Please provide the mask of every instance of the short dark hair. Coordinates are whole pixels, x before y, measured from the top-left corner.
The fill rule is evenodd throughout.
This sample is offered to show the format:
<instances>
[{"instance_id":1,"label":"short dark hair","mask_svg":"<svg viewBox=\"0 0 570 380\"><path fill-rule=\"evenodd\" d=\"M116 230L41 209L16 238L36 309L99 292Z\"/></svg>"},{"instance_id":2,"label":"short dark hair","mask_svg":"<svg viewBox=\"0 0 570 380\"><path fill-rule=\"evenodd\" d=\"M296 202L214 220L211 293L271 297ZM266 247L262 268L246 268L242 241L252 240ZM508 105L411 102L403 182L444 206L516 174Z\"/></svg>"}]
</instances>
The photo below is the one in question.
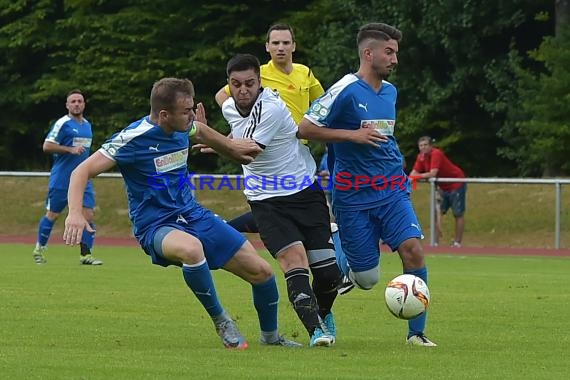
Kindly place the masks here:
<instances>
[{"instance_id":1,"label":"short dark hair","mask_svg":"<svg viewBox=\"0 0 570 380\"><path fill-rule=\"evenodd\" d=\"M383 23L369 23L362 26L359 30L357 37L357 45L359 46L363 41L368 39L381 40L387 41L393 39L399 42L401 41L403 36L400 30L390 25Z\"/></svg>"},{"instance_id":2,"label":"short dark hair","mask_svg":"<svg viewBox=\"0 0 570 380\"><path fill-rule=\"evenodd\" d=\"M423 136L418 139L418 145L422 142L427 142L430 146L433 145L434 140L429 136L425 135L427 136Z\"/></svg>"},{"instance_id":3,"label":"short dark hair","mask_svg":"<svg viewBox=\"0 0 570 380\"><path fill-rule=\"evenodd\" d=\"M70 91L69 91L66 96L66 99L70 96L74 94L78 94L82 96L84 99L85 101L85 96L81 90L79 89L74 89Z\"/></svg>"},{"instance_id":4,"label":"short dark hair","mask_svg":"<svg viewBox=\"0 0 570 380\"><path fill-rule=\"evenodd\" d=\"M266 37L266 42L269 42L271 32L277 30L286 30L290 32L292 38L292 42L295 42L295 37L294 32L291 26L287 24L282 23L278 23L271 26L270 27L267 32Z\"/></svg>"},{"instance_id":5,"label":"short dark hair","mask_svg":"<svg viewBox=\"0 0 570 380\"><path fill-rule=\"evenodd\" d=\"M255 56L251 54L237 54L228 61L226 68L227 77L229 78L231 73L235 71L245 71L251 69L259 76L260 74L260 64L259 59Z\"/></svg>"},{"instance_id":6,"label":"short dark hair","mask_svg":"<svg viewBox=\"0 0 570 380\"><path fill-rule=\"evenodd\" d=\"M187 79L171 78L163 78L154 83L151 92L150 99L151 113L156 115L161 110L172 110L176 104L179 97L182 96L194 97L195 95L194 87L191 81Z\"/></svg>"}]
</instances>

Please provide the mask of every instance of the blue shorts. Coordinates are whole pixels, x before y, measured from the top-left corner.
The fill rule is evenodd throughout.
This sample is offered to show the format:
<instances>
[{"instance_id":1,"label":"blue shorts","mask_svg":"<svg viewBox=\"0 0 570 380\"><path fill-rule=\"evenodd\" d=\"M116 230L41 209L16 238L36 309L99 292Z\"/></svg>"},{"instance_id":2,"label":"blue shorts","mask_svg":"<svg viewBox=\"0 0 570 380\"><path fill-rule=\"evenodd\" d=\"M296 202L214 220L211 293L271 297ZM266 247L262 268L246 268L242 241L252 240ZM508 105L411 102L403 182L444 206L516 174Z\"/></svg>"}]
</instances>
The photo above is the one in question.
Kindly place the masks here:
<instances>
[{"instance_id":1,"label":"blue shorts","mask_svg":"<svg viewBox=\"0 0 570 380\"><path fill-rule=\"evenodd\" d=\"M464 215L466 208L466 191L467 185L465 182L459 189L449 192L444 191L439 188L439 193L441 197L441 204L440 206L442 214L446 214L446 213L450 207L453 213L454 217L460 217Z\"/></svg>"},{"instance_id":2,"label":"blue shorts","mask_svg":"<svg viewBox=\"0 0 570 380\"><path fill-rule=\"evenodd\" d=\"M67 207L68 203L68 197L67 199L68 189L61 189L49 188L48 193L45 204L46 204L46 210L56 213L60 213ZM92 182L90 180L86 187L83 197L83 208L95 209L95 195Z\"/></svg>"},{"instance_id":3,"label":"blue shorts","mask_svg":"<svg viewBox=\"0 0 570 380\"><path fill-rule=\"evenodd\" d=\"M380 262L380 252L379 243L380 239L394 251L406 240L413 238L423 239L423 233L409 197L406 195L387 204L371 209L358 211L352 210L341 210L335 209L335 215L338 226L343 249L352 270L356 272L366 271L377 267Z\"/></svg>"},{"instance_id":4,"label":"blue shorts","mask_svg":"<svg viewBox=\"0 0 570 380\"><path fill-rule=\"evenodd\" d=\"M236 230L225 223L222 219L203 207L199 206L190 212L172 216L169 220L164 220L151 227L138 239L144 251L151 257L153 264L164 266L174 265L181 266L181 263L170 261L163 256L161 245L164 238L169 232L175 229L185 232L197 238L202 243L206 260L210 269L218 269L224 266L238 251L246 241L245 237Z\"/></svg>"}]
</instances>

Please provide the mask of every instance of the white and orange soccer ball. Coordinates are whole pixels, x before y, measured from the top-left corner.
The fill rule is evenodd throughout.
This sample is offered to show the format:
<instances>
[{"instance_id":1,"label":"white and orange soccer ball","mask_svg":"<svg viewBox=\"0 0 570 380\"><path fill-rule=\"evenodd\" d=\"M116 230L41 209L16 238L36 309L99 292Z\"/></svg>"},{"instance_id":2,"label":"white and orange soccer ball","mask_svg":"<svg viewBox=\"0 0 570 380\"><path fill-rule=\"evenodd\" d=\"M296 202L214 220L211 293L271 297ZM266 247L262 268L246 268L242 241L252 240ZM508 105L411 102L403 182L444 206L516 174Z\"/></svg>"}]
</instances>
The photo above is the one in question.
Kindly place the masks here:
<instances>
[{"instance_id":1,"label":"white and orange soccer ball","mask_svg":"<svg viewBox=\"0 0 570 380\"><path fill-rule=\"evenodd\" d=\"M385 301L388 308L391 313L398 318L407 320L415 318L425 312L429 305L430 301L430 293L427 285L423 280L416 276L408 274L404 274L396 277L387 284L385 292Z\"/></svg>"}]
</instances>

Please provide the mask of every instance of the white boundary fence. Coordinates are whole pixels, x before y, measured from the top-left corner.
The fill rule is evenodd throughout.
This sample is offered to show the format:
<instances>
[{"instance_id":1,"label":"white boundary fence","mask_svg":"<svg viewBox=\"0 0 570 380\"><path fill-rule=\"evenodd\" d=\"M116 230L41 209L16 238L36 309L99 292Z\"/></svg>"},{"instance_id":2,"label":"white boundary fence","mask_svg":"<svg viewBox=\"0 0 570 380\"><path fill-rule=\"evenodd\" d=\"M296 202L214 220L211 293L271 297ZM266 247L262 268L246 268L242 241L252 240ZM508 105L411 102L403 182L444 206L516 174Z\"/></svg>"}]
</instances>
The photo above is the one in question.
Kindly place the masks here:
<instances>
[{"instance_id":1,"label":"white boundary fence","mask_svg":"<svg viewBox=\"0 0 570 380\"><path fill-rule=\"evenodd\" d=\"M436 232L435 228L436 212L436 182L460 182L471 183L494 184L530 184L553 185L555 193L554 237L554 247L559 250L561 246L561 219L562 205L561 201L562 197L561 185L570 185L570 179L534 179L512 178L432 178L429 179L430 187L430 245L434 245ZM244 177L237 175L211 174L195 174L190 179L193 186L197 189L196 182L202 177L210 179L231 179L233 180ZM0 177L48 177L50 172L20 172L0 171ZM120 173L103 173L97 177L108 178L121 178ZM194 195L194 190L191 191Z\"/></svg>"},{"instance_id":2,"label":"white boundary fence","mask_svg":"<svg viewBox=\"0 0 570 380\"><path fill-rule=\"evenodd\" d=\"M452 182L478 183L489 184L531 184L554 185L555 196L554 235L554 245L555 249L560 249L561 245L561 214L562 210L561 201L562 197L561 192L562 185L570 185L570 179L534 179L512 178L436 178L429 179L430 187L430 245L434 245L436 232L435 228L436 224L436 182L443 182L447 183Z\"/></svg>"}]
</instances>

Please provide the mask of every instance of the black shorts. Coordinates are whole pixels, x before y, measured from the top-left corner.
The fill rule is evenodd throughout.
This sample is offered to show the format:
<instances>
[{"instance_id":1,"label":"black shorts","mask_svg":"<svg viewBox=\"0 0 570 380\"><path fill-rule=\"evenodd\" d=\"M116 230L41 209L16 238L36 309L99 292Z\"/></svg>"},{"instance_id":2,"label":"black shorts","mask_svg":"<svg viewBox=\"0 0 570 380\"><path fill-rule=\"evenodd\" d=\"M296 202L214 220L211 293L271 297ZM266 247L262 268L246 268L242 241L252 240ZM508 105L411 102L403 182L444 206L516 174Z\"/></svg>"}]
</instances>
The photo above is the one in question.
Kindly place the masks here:
<instances>
[{"instance_id":1,"label":"black shorts","mask_svg":"<svg viewBox=\"0 0 570 380\"><path fill-rule=\"evenodd\" d=\"M298 241L302 242L306 250L332 249L329 211L323 189L310 187L292 195L275 197L257 201L249 201L253 215L258 227L261 239L273 257L284 248Z\"/></svg>"}]
</instances>

